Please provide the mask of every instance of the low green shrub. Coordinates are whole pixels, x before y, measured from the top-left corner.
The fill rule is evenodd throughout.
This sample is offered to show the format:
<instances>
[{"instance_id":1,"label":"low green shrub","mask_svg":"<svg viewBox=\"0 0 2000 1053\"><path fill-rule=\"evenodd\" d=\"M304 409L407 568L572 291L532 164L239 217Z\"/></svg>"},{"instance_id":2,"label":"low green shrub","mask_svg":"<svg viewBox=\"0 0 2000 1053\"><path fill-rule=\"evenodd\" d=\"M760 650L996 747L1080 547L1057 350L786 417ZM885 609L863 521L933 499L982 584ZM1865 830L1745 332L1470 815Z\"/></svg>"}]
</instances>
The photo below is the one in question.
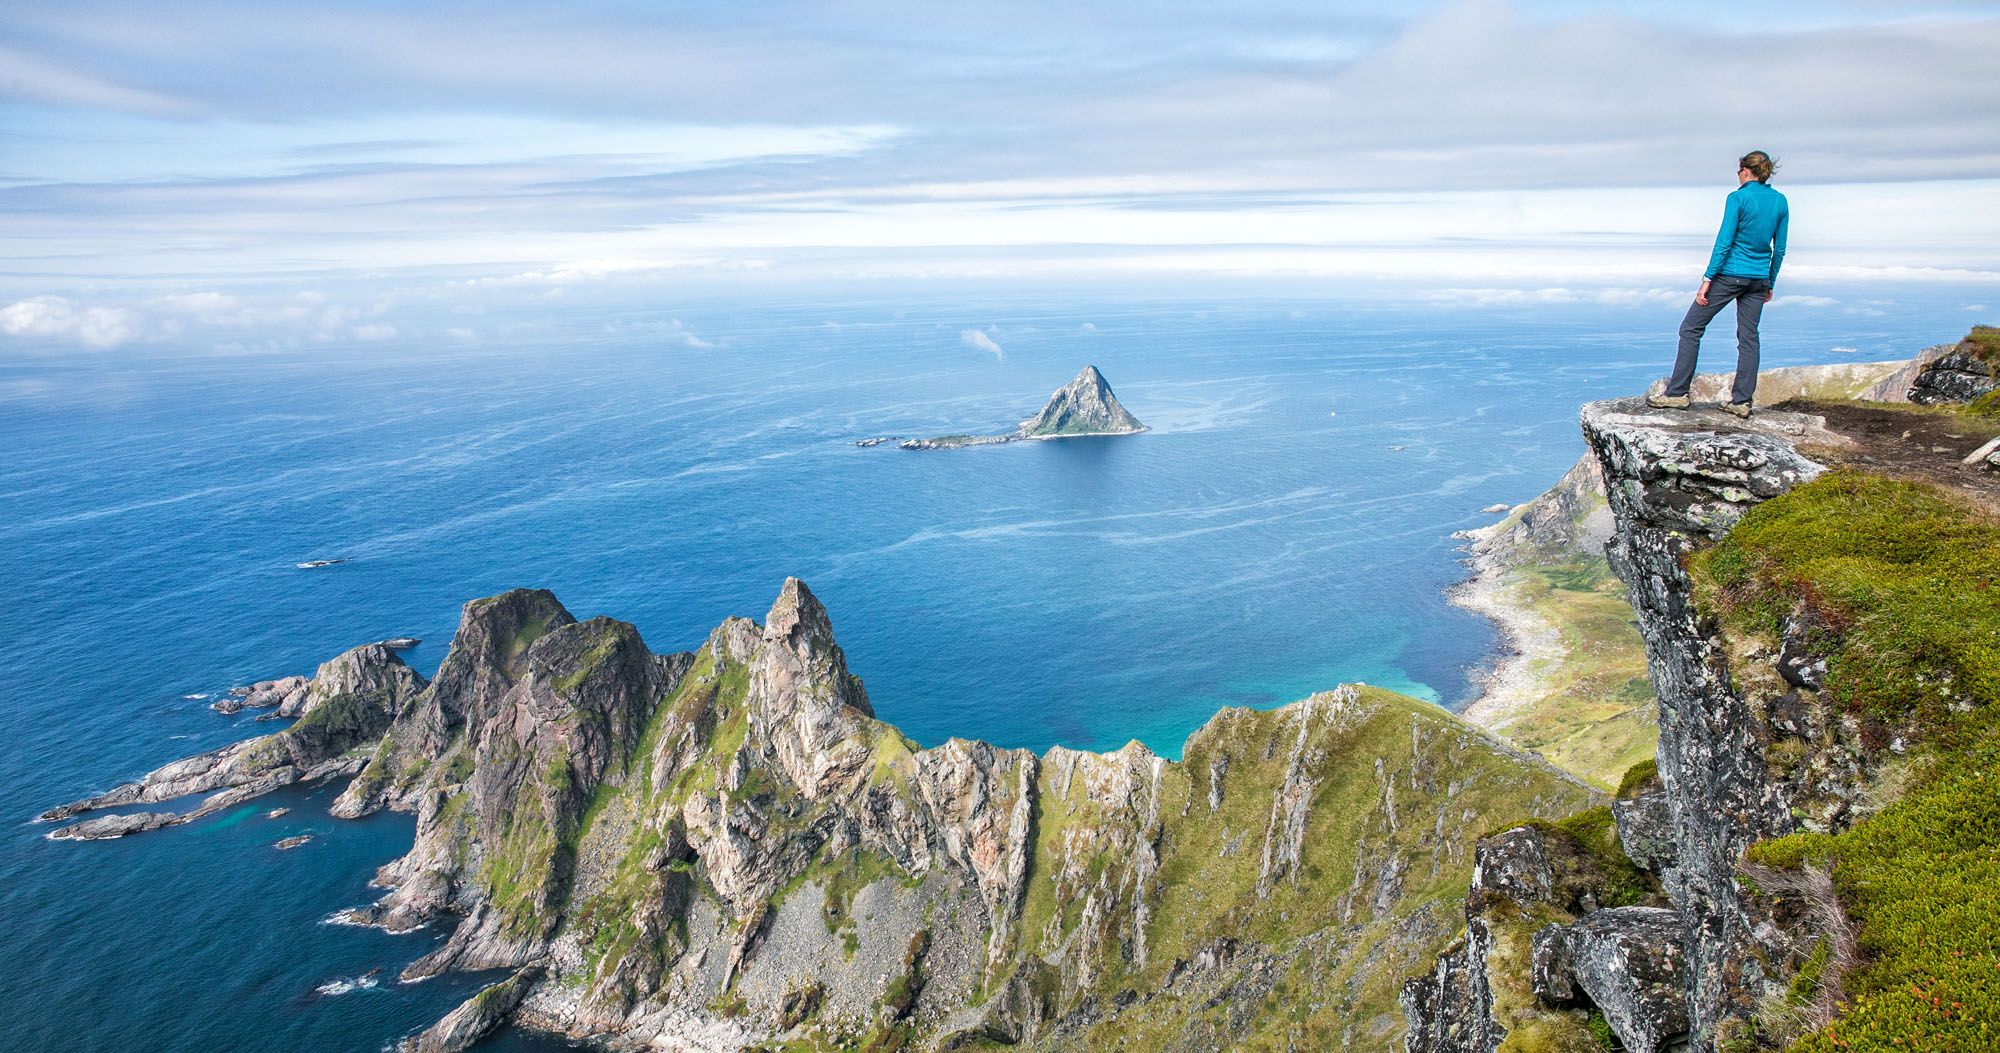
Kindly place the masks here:
<instances>
[{"instance_id":1,"label":"low green shrub","mask_svg":"<svg viewBox=\"0 0 2000 1053\"><path fill-rule=\"evenodd\" d=\"M1752 847L1752 861L1778 867L1830 862L1841 903L1859 925L1862 963L1843 980L1849 997L1835 1021L1791 1046L1798 1053L1907 1049L1959 1053L2000 1049L2000 729L1989 729L1974 746L1938 751L1923 779L1898 802L1840 835L1795 835Z\"/></svg>"}]
</instances>

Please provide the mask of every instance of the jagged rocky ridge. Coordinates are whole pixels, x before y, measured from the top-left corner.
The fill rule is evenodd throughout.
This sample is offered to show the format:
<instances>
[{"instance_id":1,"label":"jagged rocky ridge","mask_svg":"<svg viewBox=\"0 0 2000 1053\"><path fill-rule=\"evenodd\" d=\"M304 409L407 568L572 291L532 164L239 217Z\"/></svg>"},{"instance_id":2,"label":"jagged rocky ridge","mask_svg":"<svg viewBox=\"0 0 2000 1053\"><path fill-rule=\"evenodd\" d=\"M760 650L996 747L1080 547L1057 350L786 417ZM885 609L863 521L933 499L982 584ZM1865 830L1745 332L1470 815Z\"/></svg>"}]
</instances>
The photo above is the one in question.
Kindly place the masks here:
<instances>
[{"instance_id":1,"label":"jagged rocky ridge","mask_svg":"<svg viewBox=\"0 0 2000 1053\"><path fill-rule=\"evenodd\" d=\"M1597 798L1588 788L1425 703L1353 685L1270 711L1224 710L1190 738L1178 763L1133 743L1113 753L1007 750L961 739L923 750L874 717L862 683L848 672L824 608L803 584L789 580L763 623L729 619L694 653L653 655L630 626L604 617L578 623L547 591L522 590L468 604L450 652L428 686L387 653L360 649L325 667L308 690L329 692L343 660L382 675L372 749L341 746L337 771L359 771L333 809L346 818L389 807L417 814L414 848L376 875L386 894L348 919L396 930L444 924L451 935L403 973L407 981L449 970L508 969L510 974L409 1044L420 1050L459 1049L506 1020L613 1045L732 1051L781 1040L809 1050L865 1041L927 1050L992 1042L1038 1049L1388 1047L1400 1039L1396 989L1452 936L1449 905L1465 886L1474 836L1500 817L1565 815ZM321 710L310 709L292 729L230 749L272 754Z\"/></svg>"},{"instance_id":2,"label":"jagged rocky ridge","mask_svg":"<svg viewBox=\"0 0 2000 1053\"><path fill-rule=\"evenodd\" d=\"M1753 1042L1758 1003L1783 990L1784 972L1796 968L1808 941L1741 881L1738 868L1747 845L1797 829L1839 830L1855 820L1858 798L1881 761L1862 746L1856 722L1817 696L1825 658L1807 653L1805 625L1792 626L1777 651L1744 653L1695 607L1683 557L1722 536L1748 509L1822 473L1825 465L1807 454L1835 450L1846 442L1808 414L1764 412L1745 424L1712 411L1662 413L1632 399L1588 404L1581 413L1584 435L1602 470L1615 524L1609 555L1629 591L1646 644L1650 675L1661 702L1657 773L1629 785L1610 811L1622 853L1655 885L1616 908L1561 891L1564 868L1542 829L1521 828L1483 840L1467 906L1467 935L1403 992L1411 1053L1463 1053L1558 1048L1579 1040L1581 1008L1597 1011L1626 1050L1719 1050Z\"/></svg>"},{"instance_id":3,"label":"jagged rocky ridge","mask_svg":"<svg viewBox=\"0 0 2000 1053\"><path fill-rule=\"evenodd\" d=\"M1031 439L1134 434L1148 429L1118 401L1109 384L1094 365L1087 365L1070 383L1055 392L1036 415L1022 422L1015 432L1004 435L986 436L957 435L902 441L898 447L911 450L948 449L974 445L986 445Z\"/></svg>"}]
</instances>

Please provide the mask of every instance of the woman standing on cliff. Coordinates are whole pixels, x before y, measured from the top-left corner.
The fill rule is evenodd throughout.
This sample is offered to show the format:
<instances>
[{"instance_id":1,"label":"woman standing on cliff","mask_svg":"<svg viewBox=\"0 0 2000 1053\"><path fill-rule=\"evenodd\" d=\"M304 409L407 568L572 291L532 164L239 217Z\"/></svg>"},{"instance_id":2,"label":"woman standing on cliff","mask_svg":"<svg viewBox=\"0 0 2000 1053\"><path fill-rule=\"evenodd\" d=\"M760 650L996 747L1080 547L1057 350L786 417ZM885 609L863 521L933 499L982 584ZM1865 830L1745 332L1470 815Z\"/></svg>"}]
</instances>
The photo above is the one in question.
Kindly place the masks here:
<instances>
[{"instance_id":1,"label":"woman standing on cliff","mask_svg":"<svg viewBox=\"0 0 2000 1053\"><path fill-rule=\"evenodd\" d=\"M1763 307L1770 299L1786 249L1789 207L1784 195L1767 185L1778 164L1765 151L1752 151L1739 159L1738 189L1728 195L1722 224L1699 289L1679 328L1678 355L1663 395L1648 395L1647 404L1660 408L1687 408L1701 337L1716 314L1732 300L1736 303L1738 358L1731 397L1721 408L1739 417L1749 418L1756 385L1760 351L1758 328Z\"/></svg>"}]
</instances>

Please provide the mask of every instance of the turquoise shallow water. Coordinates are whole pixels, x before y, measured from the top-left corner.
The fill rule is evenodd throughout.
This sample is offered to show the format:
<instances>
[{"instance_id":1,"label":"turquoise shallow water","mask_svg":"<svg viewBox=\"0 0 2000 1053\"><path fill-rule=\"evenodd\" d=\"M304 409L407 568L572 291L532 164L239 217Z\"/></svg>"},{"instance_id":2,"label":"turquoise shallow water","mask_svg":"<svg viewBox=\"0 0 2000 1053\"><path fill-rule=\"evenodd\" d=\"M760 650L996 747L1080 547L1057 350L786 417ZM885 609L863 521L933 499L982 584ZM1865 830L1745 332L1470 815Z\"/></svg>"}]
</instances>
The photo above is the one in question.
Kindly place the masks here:
<instances>
[{"instance_id":1,"label":"turquoise shallow water","mask_svg":"<svg viewBox=\"0 0 2000 1053\"><path fill-rule=\"evenodd\" d=\"M658 315L576 316L561 334L514 346L229 356L157 351L0 360L0 586L11 601L0 609L0 912L10 975L0 994L10 1049L377 1049L441 1014L478 984L468 977L400 987L387 979L441 934L397 936L319 924L331 911L368 900L367 876L409 845L406 817L339 823L323 814L336 787L303 788L199 824L106 844L55 845L29 819L42 808L270 726L212 714L202 697L252 679L304 671L350 645L391 635L422 636L411 663L434 669L464 600L521 585L550 586L575 613L632 620L655 650L691 649L726 615L761 616L787 574L818 591L880 714L926 745L956 734L1013 746L1113 748L1134 737L1167 754L1220 705L1274 705L1347 680L1367 680L1456 706L1494 641L1490 626L1445 604L1440 591L1461 576L1450 532L1489 521L1479 507L1533 497L1581 453L1573 413L1580 400L1632 391L1666 367L1678 306L1524 311L1369 310L1319 303L1093 302L678 307ZM1767 315L1767 365L1894 357L1965 330L1960 304L1916 298L1861 314L1778 306ZM854 448L860 437L1007 430L1085 363L1096 363L1152 433L1118 440L1034 443L940 453ZM977 326L1006 350L1000 360L961 341ZM493 1048L547 1048L547 1040L505 1034ZM270 843L299 832L316 840L287 854ZM292 565L316 557L351 561L309 573ZM379 967L379 984L342 988Z\"/></svg>"}]
</instances>

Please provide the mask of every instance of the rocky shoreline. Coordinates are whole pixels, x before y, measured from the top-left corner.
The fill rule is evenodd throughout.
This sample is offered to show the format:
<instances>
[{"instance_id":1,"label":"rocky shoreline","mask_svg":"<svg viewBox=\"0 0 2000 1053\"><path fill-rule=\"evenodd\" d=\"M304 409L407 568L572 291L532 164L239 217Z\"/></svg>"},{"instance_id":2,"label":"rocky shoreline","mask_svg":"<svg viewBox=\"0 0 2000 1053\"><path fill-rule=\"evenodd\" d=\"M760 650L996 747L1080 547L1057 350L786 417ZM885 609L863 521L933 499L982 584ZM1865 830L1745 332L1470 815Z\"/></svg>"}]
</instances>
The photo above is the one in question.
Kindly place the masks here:
<instances>
[{"instance_id":1,"label":"rocky shoreline","mask_svg":"<svg viewBox=\"0 0 2000 1053\"><path fill-rule=\"evenodd\" d=\"M1472 575L1445 592L1449 603L1492 621L1499 638L1493 653L1472 672L1472 679L1481 693L1460 712L1461 717L1477 726L1490 727L1535 701L1533 667L1539 662L1560 662L1567 653L1555 624L1512 596L1508 568L1492 554L1474 551L1466 557Z\"/></svg>"}]
</instances>

